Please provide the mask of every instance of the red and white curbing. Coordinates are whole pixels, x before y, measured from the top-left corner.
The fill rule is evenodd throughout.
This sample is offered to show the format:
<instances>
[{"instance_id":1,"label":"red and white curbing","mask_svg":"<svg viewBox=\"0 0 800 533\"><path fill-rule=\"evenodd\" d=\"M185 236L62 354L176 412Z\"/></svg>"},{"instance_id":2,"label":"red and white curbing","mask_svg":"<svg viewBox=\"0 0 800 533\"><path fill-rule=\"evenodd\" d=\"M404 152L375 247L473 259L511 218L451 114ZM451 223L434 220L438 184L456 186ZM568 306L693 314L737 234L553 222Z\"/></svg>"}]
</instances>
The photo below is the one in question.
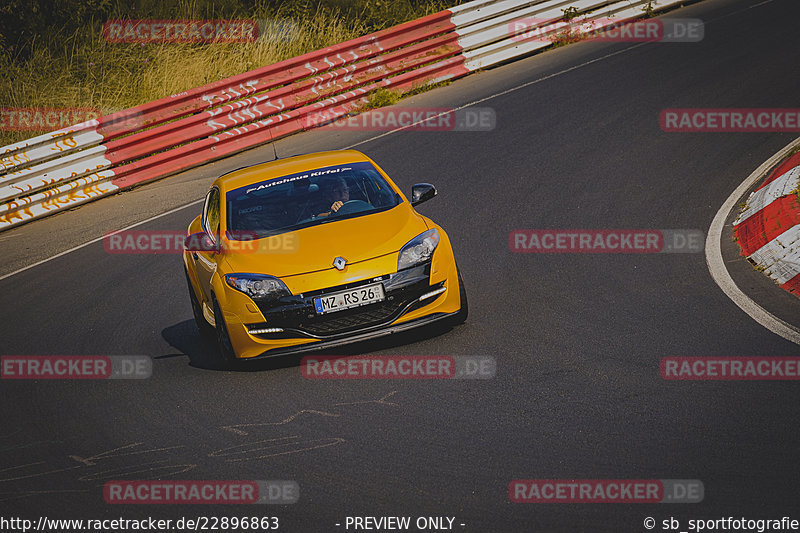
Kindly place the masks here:
<instances>
[{"instance_id":1,"label":"red and white curbing","mask_svg":"<svg viewBox=\"0 0 800 533\"><path fill-rule=\"evenodd\" d=\"M800 198L797 193L800 188L800 153L795 153L772 170L759 188L754 191L747 200L746 205L734 223L734 233L743 255L784 289L800 297Z\"/></svg>"}]
</instances>

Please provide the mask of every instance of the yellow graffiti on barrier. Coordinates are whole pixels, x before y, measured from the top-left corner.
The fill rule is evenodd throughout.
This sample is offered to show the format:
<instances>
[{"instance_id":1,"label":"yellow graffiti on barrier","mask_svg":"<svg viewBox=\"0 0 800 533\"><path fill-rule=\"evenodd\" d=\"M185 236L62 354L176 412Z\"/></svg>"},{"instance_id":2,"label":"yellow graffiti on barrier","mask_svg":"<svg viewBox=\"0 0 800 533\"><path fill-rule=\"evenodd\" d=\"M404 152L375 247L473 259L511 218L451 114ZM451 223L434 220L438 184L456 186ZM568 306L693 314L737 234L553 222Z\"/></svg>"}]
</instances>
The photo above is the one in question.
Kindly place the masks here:
<instances>
[{"instance_id":1,"label":"yellow graffiti on barrier","mask_svg":"<svg viewBox=\"0 0 800 533\"><path fill-rule=\"evenodd\" d=\"M56 211L70 204L78 203L96 196L102 196L116 189L114 185L106 181L106 177L97 172L91 174L66 183L69 187L67 191L57 188L42 191L33 197L40 195L44 197L38 202L37 210L42 214L55 210ZM31 210L36 206L32 205L33 199L29 196L25 196L2 205L6 214L0 214L0 225L9 225L15 220L22 221L27 218L34 218L38 216ZM53 178L48 182L42 181L42 185L50 185L60 180ZM73 172L71 177L76 177L77 173ZM96 165L98 169L105 165ZM91 170L87 168L87 172Z\"/></svg>"},{"instance_id":2,"label":"yellow graffiti on barrier","mask_svg":"<svg viewBox=\"0 0 800 533\"><path fill-rule=\"evenodd\" d=\"M18 163L16 164L21 165L26 162L30 162L31 161L27 154L27 151L23 151L23 152L15 154L12 158Z\"/></svg>"},{"instance_id":3,"label":"yellow graffiti on barrier","mask_svg":"<svg viewBox=\"0 0 800 533\"><path fill-rule=\"evenodd\" d=\"M73 136L75 130L67 130L67 131L55 134L51 134L51 137L57 139L54 146L54 147L49 148L53 151L62 152L70 148L74 148L78 145ZM63 142L64 147L59 144Z\"/></svg>"},{"instance_id":4,"label":"yellow graffiti on barrier","mask_svg":"<svg viewBox=\"0 0 800 533\"><path fill-rule=\"evenodd\" d=\"M17 211L13 211L1 216L0 217L2 221L7 223L11 223L12 220L16 219L23 220L23 219L22 215L18 212Z\"/></svg>"},{"instance_id":5,"label":"yellow graffiti on barrier","mask_svg":"<svg viewBox=\"0 0 800 533\"><path fill-rule=\"evenodd\" d=\"M0 158L0 163L4 169L17 167L25 163L31 161L28 155L26 150L16 153L12 155L4 155L15 151L9 148L5 150L4 154ZM27 149L27 142L25 146ZM14 162L12 162L12 158Z\"/></svg>"},{"instance_id":6,"label":"yellow graffiti on barrier","mask_svg":"<svg viewBox=\"0 0 800 533\"><path fill-rule=\"evenodd\" d=\"M49 212L51 207L57 207L58 205L57 199L52 198L57 192L53 190L48 190L41 193L46 197L41 203L42 208Z\"/></svg>"}]
</instances>

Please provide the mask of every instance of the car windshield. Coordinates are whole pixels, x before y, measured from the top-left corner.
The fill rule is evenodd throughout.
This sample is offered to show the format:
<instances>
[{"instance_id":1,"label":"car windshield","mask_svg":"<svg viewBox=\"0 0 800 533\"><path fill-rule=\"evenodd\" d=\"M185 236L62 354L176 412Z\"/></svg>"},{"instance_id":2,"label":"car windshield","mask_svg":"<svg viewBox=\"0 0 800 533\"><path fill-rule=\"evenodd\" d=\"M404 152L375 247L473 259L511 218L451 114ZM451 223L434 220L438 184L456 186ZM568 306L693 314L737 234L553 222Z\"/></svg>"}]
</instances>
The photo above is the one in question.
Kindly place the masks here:
<instances>
[{"instance_id":1,"label":"car windshield","mask_svg":"<svg viewBox=\"0 0 800 533\"><path fill-rule=\"evenodd\" d=\"M271 179L229 191L226 196L227 206L227 227L230 238L236 239L239 232L249 235L268 236L328 222L365 215L389 209L399 204L401 199L370 162L357 162L344 165L326 167Z\"/></svg>"}]
</instances>

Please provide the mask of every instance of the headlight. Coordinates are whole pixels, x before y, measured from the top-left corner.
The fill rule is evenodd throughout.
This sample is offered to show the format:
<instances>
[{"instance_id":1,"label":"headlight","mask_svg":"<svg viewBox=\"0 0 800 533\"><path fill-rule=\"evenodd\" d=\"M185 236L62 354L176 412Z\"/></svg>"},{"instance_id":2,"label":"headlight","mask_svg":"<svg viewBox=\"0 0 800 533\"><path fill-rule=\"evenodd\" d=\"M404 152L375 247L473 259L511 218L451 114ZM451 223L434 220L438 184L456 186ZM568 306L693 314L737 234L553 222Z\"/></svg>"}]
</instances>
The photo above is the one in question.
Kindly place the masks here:
<instances>
[{"instance_id":1,"label":"headlight","mask_svg":"<svg viewBox=\"0 0 800 533\"><path fill-rule=\"evenodd\" d=\"M439 242L439 237L438 232L435 228L424 232L407 243L401 250L399 254L397 271L423 263L430 260Z\"/></svg>"},{"instance_id":2,"label":"headlight","mask_svg":"<svg viewBox=\"0 0 800 533\"><path fill-rule=\"evenodd\" d=\"M289 296L291 293L283 282L277 278L271 276L259 274L227 274L225 278L228 285L254 299L277 299L283 296Z\"/></svg>"}]
</instances>

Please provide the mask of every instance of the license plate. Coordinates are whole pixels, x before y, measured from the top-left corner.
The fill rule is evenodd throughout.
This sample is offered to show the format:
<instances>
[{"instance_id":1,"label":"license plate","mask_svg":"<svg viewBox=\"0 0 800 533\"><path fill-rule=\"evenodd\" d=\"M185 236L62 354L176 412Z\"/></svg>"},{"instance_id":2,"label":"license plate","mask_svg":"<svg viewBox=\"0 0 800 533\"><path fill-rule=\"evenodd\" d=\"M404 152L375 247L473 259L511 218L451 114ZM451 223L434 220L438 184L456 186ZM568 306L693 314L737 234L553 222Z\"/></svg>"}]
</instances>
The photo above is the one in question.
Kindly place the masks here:
<instances>
[{"instance_id":1,"label":"license plate","mask_svg":"<svg viewBox=\"0 0 800 533\"><path fill-rule=\"evenodd\" d=\"M377 283L335 293L313 299L318 314L323 314L347 309L381 301L385 299L384 289L382 283Z\"/></svg>"}]
</instances>

